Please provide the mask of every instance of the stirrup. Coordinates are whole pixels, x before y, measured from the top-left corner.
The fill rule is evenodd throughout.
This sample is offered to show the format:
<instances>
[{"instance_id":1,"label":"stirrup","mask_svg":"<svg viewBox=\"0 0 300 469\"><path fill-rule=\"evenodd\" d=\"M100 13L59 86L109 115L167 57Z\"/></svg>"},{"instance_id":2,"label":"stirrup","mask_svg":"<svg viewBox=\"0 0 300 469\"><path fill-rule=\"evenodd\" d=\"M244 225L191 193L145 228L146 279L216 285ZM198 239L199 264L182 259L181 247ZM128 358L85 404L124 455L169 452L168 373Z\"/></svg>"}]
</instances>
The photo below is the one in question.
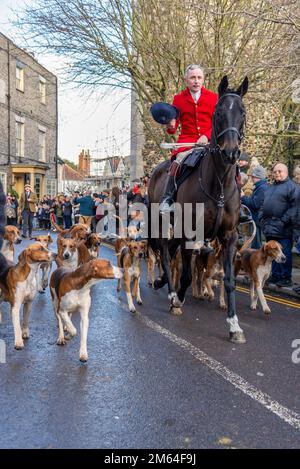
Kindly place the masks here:
<instances>
[{"instance_id":1,"label":"stirrup","mask_svg":"<svg viewBox=\"0 0 300 469\"><path fill-rule=\"evenodd\" d=\"M170 199L164 199L161 203L159 207L160 214L161 213L169 213L174 212L174 201Z\"/></svg>"}]
</instances>

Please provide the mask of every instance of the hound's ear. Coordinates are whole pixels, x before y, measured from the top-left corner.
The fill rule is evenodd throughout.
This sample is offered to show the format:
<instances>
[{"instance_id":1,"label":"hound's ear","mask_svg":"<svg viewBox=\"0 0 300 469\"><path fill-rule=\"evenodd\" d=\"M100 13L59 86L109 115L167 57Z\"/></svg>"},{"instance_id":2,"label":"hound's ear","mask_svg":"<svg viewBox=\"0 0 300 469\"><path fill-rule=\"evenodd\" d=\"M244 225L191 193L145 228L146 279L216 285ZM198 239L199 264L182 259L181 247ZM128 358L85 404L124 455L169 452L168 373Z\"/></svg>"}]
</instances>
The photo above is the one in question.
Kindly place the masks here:
<instances>
[{"instance_id":1,"label":"hound's ear","mask_svg":"<svg viewBox=\"0 0 300 469\"><path fill-rule=\"evenodd\" d=\"M86 240L86 246L87 248L91 248L92 247L91 236L89 235Z\"/></svg>"},{"instance_id":2,"label":"hound's ear","mask_svg":"<svg viewBox=\"0 0 300 469\"><path fill-rule=\"evenodd\" d=\"M220 98L225 93L228 88L228 79L226 74L221 80L221 81L218 87L218 92Z\"/></svg>"},{"instance_id":3,"label":"hound's ear","mask_svg":"<svg viewBox=\"0 0 300 469\"><path fill-rule=\"evenodd\" d=\"M249 83L248 77L246 76L243 81L239 88L237 89L236 93L241 97L242 97L246 94L248 89Z\"/></svg>"},{"instance_id":4,"label":"hound's ear","mask_svg":"<svg viewBox=\"0 0 300 469\"><path fill-rule=\"evenodd\" d=\"M22 266L25 266L27 263L27 256L28 254L26 250L25 250L23 251L22 251L20 255L18 257L19 264Z\"/></svg>"}]
</instances>

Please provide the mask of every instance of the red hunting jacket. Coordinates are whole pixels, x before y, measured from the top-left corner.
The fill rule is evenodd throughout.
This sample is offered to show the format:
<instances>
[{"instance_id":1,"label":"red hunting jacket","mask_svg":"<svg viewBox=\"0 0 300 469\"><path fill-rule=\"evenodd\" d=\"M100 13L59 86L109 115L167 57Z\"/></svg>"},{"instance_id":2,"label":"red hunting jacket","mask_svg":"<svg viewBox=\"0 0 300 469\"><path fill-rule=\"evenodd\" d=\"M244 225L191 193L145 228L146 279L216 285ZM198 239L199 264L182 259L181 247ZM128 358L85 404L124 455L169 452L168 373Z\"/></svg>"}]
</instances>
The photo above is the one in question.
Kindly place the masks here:
<instances>
[{"instance_id":1,"label":"red hunting jacket","mask_svg":"<svg viewBox=\"0 0 300 469\"><path fill-rule=\"evenodd\" d=\"M205 135L209 140L211 139L212 123L212 117L215 111L216 104L218 99L218 95L202 87L200 97L196 104L188 88L174 96L173 103L180 111L180 115L176 122L176 128L173 130L166 129L169 134L175 134L180 123L181 125L181 132L177 141L178 143L185 142L196 142L201 135ZM184 151L191 148L183 146L172 151L172 156L176 155L179 152Z\"/></svg>"}]
</instances>

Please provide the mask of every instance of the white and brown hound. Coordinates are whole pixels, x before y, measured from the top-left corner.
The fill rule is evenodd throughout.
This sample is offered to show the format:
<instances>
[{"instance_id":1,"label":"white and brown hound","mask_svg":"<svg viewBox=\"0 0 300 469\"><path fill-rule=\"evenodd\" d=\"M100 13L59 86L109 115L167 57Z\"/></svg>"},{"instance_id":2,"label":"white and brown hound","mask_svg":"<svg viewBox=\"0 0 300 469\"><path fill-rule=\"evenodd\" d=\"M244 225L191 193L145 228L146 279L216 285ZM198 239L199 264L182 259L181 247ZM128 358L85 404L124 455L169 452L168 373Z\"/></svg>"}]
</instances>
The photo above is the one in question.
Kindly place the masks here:
<instances>
[{"instance_id":1,"label":"white and brown hound","mask_svg":"<svg viewBox=\"0 0 300 469\"><path fill-rule=\"evenodd\" d=\"M276 240L270 240L259 249L252 249L248 248L249 244L248 240L242 247L241 250L237 253L235 261L235 276L237 276L241 268L250 279L250 295L251 301L250 310L256 310L258 298L259 298L264 314L269 315L271 311L267 303L263 292L263 288L266 280L270 275L273 261L278 263L282 263L286 261L286 258L282 251L281 246Z\"/></svg>"},{"instance_id":2,"label":"white and brown hound","mask_svg":"<svg viewBox=\"0 0 300 469\"><path fill-rule=\"evenodd\" d=\"M92 286L99 281L105 279L122 278L122 273L120 269L112 266L108 260L102 259L96 259L83 264L74 271L64 268L60 268L52 273L50 281L50 289L56 318L58 323L59 333L57 345L65 345L66 342L64 334L64 324L71 337L75 336L77 332L69 316L77 310L80 312L81 320L81 333L79 357L81 362L85 362L88 360L87 343L87 339L89 320L89 313L91 302L90 290Z\"/></svg>"},{"instance_id":3,"label":"white and brown hound","mask_svg":"<svg viewBox=\"0 0 300 469\"><path fill-rule=\"evenodd\" d=\"M115 247L118 263L118 267L124 269L124 273L123 277L125 290L127 298L129 309L132 312L136 312L132 297L136 297L138 304L142 304L142 301L140 291L140 282L141 270L140 266L141 260L145 255L147 247L147 241L137 241L121 239L117 239L115 243ZM119 278L117 288L118 293L121 289L121 282ZM131 291L131 284L132 280L134 284L132 294Z\"/></svg>"},{"instance_id":4,"label":"white and brown hound","mask_svg":"<svg viewBox=\"0 0 300 469\"><path fill-rule=\"evenodd\" d=\"M44 293L48 285L49 281L49 277L52 265L52 261L47 263L43 263L41 264L37 274L38 288L39 293ZM50 245L53 241L49 232L48 235L38 235L33 238L35 240L40 243L49 250L49 243Z\"/></svg>"},{"instance_id":5,"label":"white and brown hound","mask_svg":"<svg viewBox=\"0 0 300 469\"><path fill-rule=\"evenodd\" d=\"M0 302L6 301L10 304L15 340L15 349L19 350L24 347L23 339L29 339L29 319L32 303L37 291L37 271L41 262L48 262L53 261L56 255L39 243L34 243L29 246L20 254L16 265L11 265L1 254L0 261L0 281L1 295ZM20 309L23 304L23 317L22 328L20 324Z\"/></svg>"},{"instance_id":6,"label":"white and brown hound","mask_svg":"<svg viewBox=\"0 0 300 469\"><path fill-rule=\"evenodd\" d=\"M5 232L3 238L3 244L1 249L1 253L3 254L5 258L12 262L14 262L14 244L18 244L22 242L22 239L19 232L18 228L12 225L7 225L5 228Z\"/></svg>"}]
</instances>

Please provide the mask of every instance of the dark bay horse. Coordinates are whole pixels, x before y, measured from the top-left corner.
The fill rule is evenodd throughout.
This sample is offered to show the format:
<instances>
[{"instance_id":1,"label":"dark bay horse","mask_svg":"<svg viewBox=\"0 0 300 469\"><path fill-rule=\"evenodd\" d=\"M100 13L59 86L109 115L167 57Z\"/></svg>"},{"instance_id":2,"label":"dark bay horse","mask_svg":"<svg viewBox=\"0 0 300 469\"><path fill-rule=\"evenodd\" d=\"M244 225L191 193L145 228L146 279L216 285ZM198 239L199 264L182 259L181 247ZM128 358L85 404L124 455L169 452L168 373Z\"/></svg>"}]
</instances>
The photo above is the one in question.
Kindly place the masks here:
<instances>
[{"instance_id":1,"label":"dark bay horse","mask_svg":"<svg viewBox=\"0 0 300 469\"><path fill-rule=\"evenodd\" d=\"M184 215L184 205L189 203L192 209L193 230L196 223L196 203L204 203L204 238L212 239L216 237L222 243L224 251L224 281L227 298L228 312L227 319L230 329L230 340L235 343L245 343L245 338L243 332L239 325L236 313L235 294L235 285L233 263L236 247L240 202L240 194L236 181L237 167L236 163L240 153L239 146L243 137L243 130L245 122L245 110L242 100L248 89L248 78L246 77L239 88L235 90L229 89L226 75L221 81L218 88L219 98L213 118L212 138L205 155L198 166L192 173L179 187L176 202L182 209ZM191 283L191 265L192 249L187 249L186 244L189 239L184 232L182 238L169 240L163 237L160 227L159 238L153 238L149 233L149 242L153 249L160 252L164 273L162 277L156 281L155 287L160 288L167 283L169 292L170 307L172 314L181 314L181 307L184 302L186 291ZM156 167L151 177L148 188L149 203L160 203L170 162L166 161ZM173 285L170 270L170 260L179 244L181 248L183 268L180 283L180 289L176 292ZM176 211L175 216L174 225L176 222Z\"/></svg>"}]
</instances>

